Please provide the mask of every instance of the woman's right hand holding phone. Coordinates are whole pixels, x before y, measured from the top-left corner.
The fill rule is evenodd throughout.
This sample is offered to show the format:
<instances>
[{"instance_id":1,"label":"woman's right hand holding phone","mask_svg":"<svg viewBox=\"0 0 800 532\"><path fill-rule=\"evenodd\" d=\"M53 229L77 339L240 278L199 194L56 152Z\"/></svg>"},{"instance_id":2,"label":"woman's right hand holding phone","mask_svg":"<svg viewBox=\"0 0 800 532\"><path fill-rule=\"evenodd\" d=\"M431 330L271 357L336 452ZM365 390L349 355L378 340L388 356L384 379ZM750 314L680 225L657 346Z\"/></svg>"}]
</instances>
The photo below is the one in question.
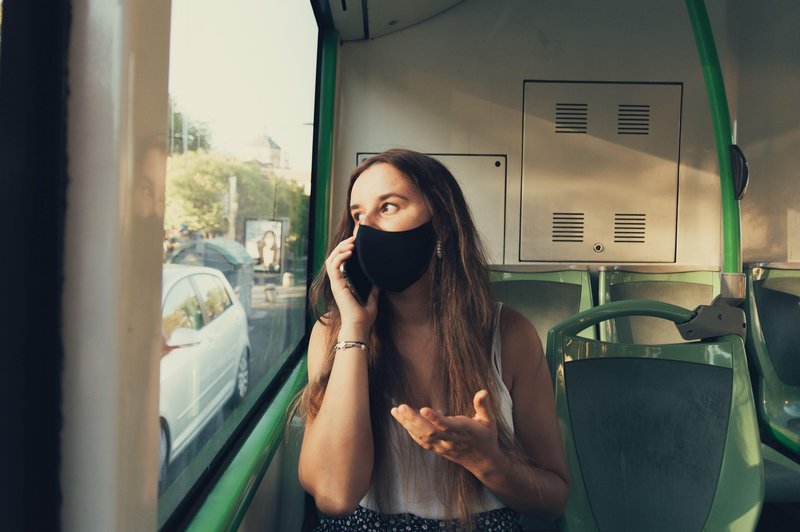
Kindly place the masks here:
<instances>
[{"instance_id":1,"label":"woman's right hand holding phone","mask_svg":"<svg viewBox=\"0 0 800 532\"><path fill-rule=\"evenodd\" d=\"M349 336L344 340L354 340L365 341L369 336L370 331L377 315L378 288L373 287L366 304L362 305L358 302L350 290L346 279L341 270L341 265L353 256L354 244L355 237L349 237L337 245L326 260L326 271L330 279L332 292L341 316L341 329L340 336L344 334Z\"/></svg>"}]
</instances>

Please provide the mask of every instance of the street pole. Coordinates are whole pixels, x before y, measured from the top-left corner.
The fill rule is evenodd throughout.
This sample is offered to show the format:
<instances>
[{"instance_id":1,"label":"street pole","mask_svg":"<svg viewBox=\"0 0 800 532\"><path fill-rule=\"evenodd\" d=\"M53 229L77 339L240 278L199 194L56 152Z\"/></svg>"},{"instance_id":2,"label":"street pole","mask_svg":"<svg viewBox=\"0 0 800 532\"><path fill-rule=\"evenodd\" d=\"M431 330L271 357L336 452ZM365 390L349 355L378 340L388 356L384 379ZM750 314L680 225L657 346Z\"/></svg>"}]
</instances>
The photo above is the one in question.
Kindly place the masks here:
<instances>
[{"instance_id":1,"label":"street pole","mask_svg":"<svg viewBox=\"0 0 800 532\"><path fill-rule=\"evenodd\" d=\"M236 240L236 222L238 211L237 184L237 176L229 176L229 187L228 200L229 204L228 213L228 220L227 237L232 240Z\"/></svg>"}]
</instances>

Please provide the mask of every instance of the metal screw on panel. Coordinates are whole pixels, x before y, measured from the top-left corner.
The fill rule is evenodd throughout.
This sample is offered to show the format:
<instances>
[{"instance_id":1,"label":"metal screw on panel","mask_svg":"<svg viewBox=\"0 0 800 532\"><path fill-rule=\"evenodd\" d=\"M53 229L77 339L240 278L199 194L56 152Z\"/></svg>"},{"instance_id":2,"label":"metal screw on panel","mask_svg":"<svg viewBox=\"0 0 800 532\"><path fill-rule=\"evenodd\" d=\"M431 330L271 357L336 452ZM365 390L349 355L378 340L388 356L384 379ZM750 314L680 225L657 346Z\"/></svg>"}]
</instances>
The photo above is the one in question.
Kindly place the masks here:
<instances>
[{"instance_id":1,"label":"metal screw on panel","mask_svg":"<svg viewBox=\"0 0 800 532\"><path fill-rule=\"evenodd\" d=\"M604 247L602 243L595 243L593 246L593 251L597 253L600 253L604 251Z\"/></svg>"}]
</instances>

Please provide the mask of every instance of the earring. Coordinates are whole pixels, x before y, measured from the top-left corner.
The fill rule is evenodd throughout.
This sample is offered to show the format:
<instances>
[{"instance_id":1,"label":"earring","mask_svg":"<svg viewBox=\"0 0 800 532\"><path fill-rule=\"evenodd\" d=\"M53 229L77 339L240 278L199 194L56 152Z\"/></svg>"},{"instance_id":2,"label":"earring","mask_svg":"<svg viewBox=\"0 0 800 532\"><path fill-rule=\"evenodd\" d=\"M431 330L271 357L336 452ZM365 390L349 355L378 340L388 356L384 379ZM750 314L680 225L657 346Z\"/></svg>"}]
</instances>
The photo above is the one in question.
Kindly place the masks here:
<instances>
[{"instance_id":1,"label":"earring","mask_svg":"<svg viewBox=\"0 0 800 532\"><path fill-rule=\"evenodd\" d=\"M442 244L441 242L438 238L435 245L435 253L437 258L440 259L442 258Z\"/></svg>"}]
</instances>

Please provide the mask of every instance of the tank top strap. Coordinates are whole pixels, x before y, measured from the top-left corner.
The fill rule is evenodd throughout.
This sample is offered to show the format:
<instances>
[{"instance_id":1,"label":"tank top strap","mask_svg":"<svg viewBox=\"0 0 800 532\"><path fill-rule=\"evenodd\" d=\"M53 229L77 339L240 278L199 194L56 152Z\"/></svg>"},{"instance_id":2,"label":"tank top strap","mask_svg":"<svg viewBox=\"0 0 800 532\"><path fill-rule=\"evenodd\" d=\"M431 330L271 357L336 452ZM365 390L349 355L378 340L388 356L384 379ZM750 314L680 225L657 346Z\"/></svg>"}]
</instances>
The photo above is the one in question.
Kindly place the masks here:
<instances>
[{"instance_id":1,"label":"tank top strap","mask_svg":"<svg viewBox=\"0 0 800 532\"><path fill-rule=\"evenodd\" d=\"M491 346L491 351L493 374L496 389L499 395L498 399L499 401L500 412L506 425L512 433L514 432L513 417L513 401L509 391L503 379L502 364L502 356L501 327L500 327L502 303L498 301L495 308L494 325Z\"/></svg>"},{"instance_id":2,"label":"tank top strap","mask_svg":"<svg viewBox=\"0 0 800 532\"><path fill-rule=\"evenodd\" d=\"M500 321L501 311L503 303L498 301L495 306L493 332L492 336L491 353L492 361L493 365L496 370L501 382L502 382L502 349L500 325Z\"/></svg>"}]
</instances>

